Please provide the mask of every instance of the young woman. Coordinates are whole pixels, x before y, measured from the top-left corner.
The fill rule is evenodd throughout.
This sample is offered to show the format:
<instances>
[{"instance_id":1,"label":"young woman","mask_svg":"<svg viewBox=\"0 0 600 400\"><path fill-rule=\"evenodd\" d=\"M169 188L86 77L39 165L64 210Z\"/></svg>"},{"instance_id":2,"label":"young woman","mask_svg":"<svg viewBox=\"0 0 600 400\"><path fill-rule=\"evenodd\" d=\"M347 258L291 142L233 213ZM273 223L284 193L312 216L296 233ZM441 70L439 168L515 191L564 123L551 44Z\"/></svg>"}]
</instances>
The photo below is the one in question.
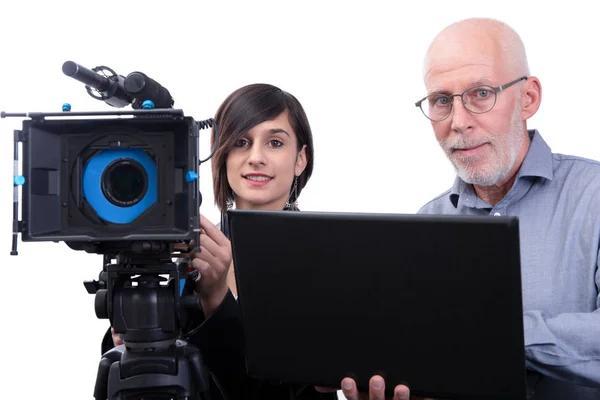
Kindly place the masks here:
<instances>
[{"instance_id":1,"label":"young woman","mask_svg":"<svg viewBox=\"0 0 600 400\"><path fill-rule=\"evenodd\" d=\"M313 164L313 143L311 129L302 106L295 97L273 86L265 84L254 84L240 88L227 97L217 111L215 118L219 132L219 146L212 159L213 183L215 202L222 214L220 226L222 231L214 238L202 236L208 246L222 244L224 249L212 248L223 256L223 260L215 260L207 255L206 260L201 252L194 255L192 265L205 277L205 281L199 280L197 289L201 296L211 297L204 311L210 313L214 302L219 303L225 296L227 288L235 294L235 284L233 271L230 267L231 258L227 227L226 212L229 208L271 210L297 210L297 199L312 174ZM211 273L228 282L226 287L222 281L212 282ZM202 219L203 223L211 225L209 221ZM227 261L222 267L220 261ZM222 276L226 269L228 274Z\"/></svg>"},{"instance_id":2,"label":"young woman","mask_svg":"<svg viewBox=\"0 0 600 400\"><path fill-rule=\"evenodd\" d=\"M206 366L214 373L228 399L337 399L336 393L320 393L310 387L256 381L246 376L241 321L235 297L235 284L226 215L228 208L298 211L297 199L311 176L313 167L313 143L311 129L302 106L295 97L273 86L265 84L254 84L240 88L227 97L217 111L215 119L219 130L220 144L212 159L215 201L222 215L219 227L201 216L201 251L192 255L192 264L201 277L194 284L194 289L200 298L202 313L190 324L193 328L186 335L189 341L200 348ZM217 398L219 393L213 390Z\"/></svg>"}]
</instances>

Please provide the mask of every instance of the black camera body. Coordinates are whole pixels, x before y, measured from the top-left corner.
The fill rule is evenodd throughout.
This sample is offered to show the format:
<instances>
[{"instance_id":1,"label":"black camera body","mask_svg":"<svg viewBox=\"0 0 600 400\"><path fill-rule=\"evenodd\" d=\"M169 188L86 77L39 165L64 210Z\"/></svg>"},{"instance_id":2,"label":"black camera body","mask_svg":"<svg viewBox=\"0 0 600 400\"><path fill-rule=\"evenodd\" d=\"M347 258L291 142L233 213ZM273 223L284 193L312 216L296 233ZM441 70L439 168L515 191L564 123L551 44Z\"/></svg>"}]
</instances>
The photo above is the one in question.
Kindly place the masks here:
<instances>
[{"instance_id":1,"label":"black camera body","mask_svg":"<svg viewBox=\"0 0 600 400\"><path fill-rule=\"evenodd\" d=\"M97 318L110 320L111 326L125 343L105 352L100 362L93 396L98 400L113 400L167 396L174 398L198 399L209 390L209 376L198 349L188 344L182 334L182 321L186 310L199 308L198 296L183 293L188 271L187 263L173 263L175 244L200 244L200 213L199 166L212 157L218 145L217 129L213 119L198 121L172 106L174 102L167 90L144 73L135 72L123 77L104 65L90 70L70 61L63 64L64 74L84 83L89 95L115 108L131 105L133 110L71 112L70 105L64 103L62 112L1 113L1 117L28 117L14 133L14 186L12 255L17 255L17 235L25 242L47 241L64 242L72 249L103 255L103 267L98 280L84 282L85 290L94 295ZM199 130L214 127L215 143L212 152L205 160L199 160ZM22 172L18 175L19 147L22 151ZM19 219L19 187L22 199L21 219Z\"/></svg>"},{"instance_id":2,"label":"black camera body","mask_svg":"<svg viewBox=\"0 0 600 400\"><path fill-rule=\"evenodd\" d=\"M23 121L23 131L17 131L16 135L22 144L23 163L22 208L21 232L23 241L63 241L73 247L82 247L84 242L88 251L101 253L102 242L146 241L150 240L167 241L192 240L199 223L200 193L198 183L198 122L174 110L160 115L146 114L135 118L85 119L47 119L42 116Z\"/></svg>"}]
</instances>

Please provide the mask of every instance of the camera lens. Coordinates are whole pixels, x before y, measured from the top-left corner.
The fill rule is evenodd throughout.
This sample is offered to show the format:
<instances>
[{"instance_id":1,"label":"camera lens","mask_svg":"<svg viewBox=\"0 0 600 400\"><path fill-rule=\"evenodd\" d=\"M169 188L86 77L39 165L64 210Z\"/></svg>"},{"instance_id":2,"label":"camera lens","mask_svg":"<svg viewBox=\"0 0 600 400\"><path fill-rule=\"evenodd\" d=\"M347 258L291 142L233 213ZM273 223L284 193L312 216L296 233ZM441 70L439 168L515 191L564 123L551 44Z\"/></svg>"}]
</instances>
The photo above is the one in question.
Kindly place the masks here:
<instances>
[{"instance_id":1,"label":"camera lens","mask_svg":"<svg viewBox=\"0 0 600 400\"><path fill-rule=\"evenodd\" d=\"M142 199L146 193L148 186L147 173L140 163L131 159L118 159L109 164L102 175L101 184L103 193L110 202L118 206L125 207L129 207L134 205Z\"/></svg>"}]
</instances>

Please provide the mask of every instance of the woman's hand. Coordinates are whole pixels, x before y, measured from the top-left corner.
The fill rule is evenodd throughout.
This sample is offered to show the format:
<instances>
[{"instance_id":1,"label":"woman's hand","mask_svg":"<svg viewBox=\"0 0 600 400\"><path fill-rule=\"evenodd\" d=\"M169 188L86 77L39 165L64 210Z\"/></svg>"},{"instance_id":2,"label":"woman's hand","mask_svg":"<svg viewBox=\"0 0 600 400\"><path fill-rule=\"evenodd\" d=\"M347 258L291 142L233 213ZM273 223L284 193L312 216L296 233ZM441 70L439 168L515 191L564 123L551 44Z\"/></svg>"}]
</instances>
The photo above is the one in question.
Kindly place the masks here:
<instances>
[{"instance_id":1,"label":"woman's hand","mask_svg":"<svg viewBox=\"0 0 600 400\"><path fill-rule=\"evenodd\" d=\"M232 253L230 241L225 236L219 229L219 228L202 215L200 215L200 251L192 253L191 257L192 261L192 266L201 274L196 283L196 292L200 298L204 313L206 318L212 314L217 307L221 304L228 291L227 277L230 266L232 262Z\"/></svg>"},{"instance_id":2,"label":"woman's hand","mask_svg":"<svg viewBox=\"0 0 600 400\"><path fill-rule=\"evenodd\" d=\"M111 331L114 347L118 346L124 343L120 335L115 332L113 327L111 327Z\"/></svg>"}]
</instances>

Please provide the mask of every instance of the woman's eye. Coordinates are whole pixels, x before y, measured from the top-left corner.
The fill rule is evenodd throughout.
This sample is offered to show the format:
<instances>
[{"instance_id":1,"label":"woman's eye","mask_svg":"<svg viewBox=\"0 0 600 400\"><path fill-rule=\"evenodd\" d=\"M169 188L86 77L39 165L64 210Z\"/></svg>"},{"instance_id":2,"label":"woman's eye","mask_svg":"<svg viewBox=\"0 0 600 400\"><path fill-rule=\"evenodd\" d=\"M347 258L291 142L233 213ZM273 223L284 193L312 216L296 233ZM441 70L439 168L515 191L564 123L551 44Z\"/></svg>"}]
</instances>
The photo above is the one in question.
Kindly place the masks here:
<instances>
[{"instance_id":1,"label":"woman's eye","mask_svg":"<svg viewBox=\"0 0 600 400\"><path fill-rule=\"evenodd\" d=\"M241 139L236 142L236 147L243 147L247 145L248 145L248 141L245 139Z\"/></svg>"},{"instance_id":2,"label":"woman's eye","mask_svg":"<svg viewBox=\"0 0 600 400\"><path fill-rule=\"evenodd\" d=\"M284 144L281 141L277 140L272 140L269 142L272 147L280 147Z\"/></svg>"}]
</instances>

